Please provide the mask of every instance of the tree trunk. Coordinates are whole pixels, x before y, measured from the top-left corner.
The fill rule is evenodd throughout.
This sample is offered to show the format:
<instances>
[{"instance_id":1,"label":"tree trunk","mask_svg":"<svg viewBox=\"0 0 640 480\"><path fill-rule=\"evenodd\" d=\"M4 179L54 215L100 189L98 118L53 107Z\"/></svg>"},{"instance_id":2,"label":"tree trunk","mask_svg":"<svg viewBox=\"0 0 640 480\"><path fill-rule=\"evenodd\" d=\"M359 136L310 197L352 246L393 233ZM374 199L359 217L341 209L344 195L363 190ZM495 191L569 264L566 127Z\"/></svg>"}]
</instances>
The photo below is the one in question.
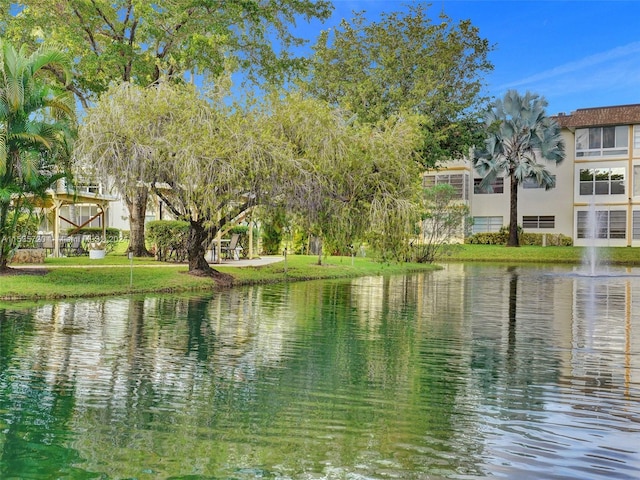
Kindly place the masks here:
<instances>
[{"instance_id":1,"label":"tree trunk","mask_svg":"<svg viewBox=\"0 0 640 480\"><path fill-rule=\"evenodd\" d=\"M8 237L9 232L6 226L7 222L8 212L11 205L7 202L1 202L0 205L0 271L8 270L8 255L10 251L9 247L10 241Z\"/></svg>"},{"instance_id":2,"label":"tree trunk","mask_svg":"<svg viewBox=\"0 0 640 480\"><path fill-rule=\"evenodd\" d=\"M146 209L148 197L148 188L144 186L139 186L136 190L133 196L127 198L127 206L129 211L130 229L130 237L128 250L132 252L135 257L143 257L152 256L146 247L145 236L145 225Z\"/></svg>"},{"instance_id":3,"label":"tree trunk","mask_svg":"<svg viewBox=\"0 0 640 480\"><path fill-rule=\"evenodd\" d=\"M509 236L507 246L514 247L519 247L518 226L518 181L512 173L510 176L510 211Z\"/></svg>"},{"instance_id":4,"label":"tree trunk","mask_svg":"<svg viewBox=\"0 0 640 480\"><path fill-rule=\"evenodd\" d=\"M204 244L208 236L206 231L201 221L197 221L191 220L187 243L189 270L190 273L206 274L210 274L215 271L210 267L205 258L205 248Z\"/></svg>"},{"instance_id":5,"label":"tree trunk","mask_svg":"<svg viewBox=\"0 0 640 480\"><path fill-rule=\"evenodd\" d=\"M320 240L318 248L318 258L317 265L320 266L322 265L322 260L323 248L322 241Z\"/></svg>"}]
</instances>

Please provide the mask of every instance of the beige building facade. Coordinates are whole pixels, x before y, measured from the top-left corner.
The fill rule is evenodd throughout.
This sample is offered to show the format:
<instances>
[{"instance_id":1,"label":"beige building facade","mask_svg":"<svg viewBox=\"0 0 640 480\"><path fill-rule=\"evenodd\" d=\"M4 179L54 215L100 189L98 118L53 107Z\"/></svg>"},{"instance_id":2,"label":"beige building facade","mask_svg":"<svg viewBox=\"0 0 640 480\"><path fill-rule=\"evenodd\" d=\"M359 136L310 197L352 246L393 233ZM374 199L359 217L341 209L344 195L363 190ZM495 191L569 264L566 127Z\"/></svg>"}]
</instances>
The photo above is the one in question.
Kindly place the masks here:
<instances>
[{"instance_id":1,"label":"beige building facade","mask_svg":"<svg viewBox=\"0 0 640 480\"><path fill-rule=\"evenodd\" d=\"M630 105L579 109L569 114L560 114L555 117L562 129L566 152L565 160L558 165L548 164L549 171L555 176L556 186L548 191L537 186L535 181L525 182L519 186L518 207L518 222L525 232L559 234L570 236L577 247L592 244L603 246L640 246L640 105ZM460 199L469 205L474 223L467 229L468 233L495 232L509 223L510 183L508 178L498 178L491 191L484 191L479 187L480 177L473 169L470 161L463 160L446 164L442 170L424 172L423 185L430 186L440 183L449 183L457 190Z\"/></svg>"}]
</instances>

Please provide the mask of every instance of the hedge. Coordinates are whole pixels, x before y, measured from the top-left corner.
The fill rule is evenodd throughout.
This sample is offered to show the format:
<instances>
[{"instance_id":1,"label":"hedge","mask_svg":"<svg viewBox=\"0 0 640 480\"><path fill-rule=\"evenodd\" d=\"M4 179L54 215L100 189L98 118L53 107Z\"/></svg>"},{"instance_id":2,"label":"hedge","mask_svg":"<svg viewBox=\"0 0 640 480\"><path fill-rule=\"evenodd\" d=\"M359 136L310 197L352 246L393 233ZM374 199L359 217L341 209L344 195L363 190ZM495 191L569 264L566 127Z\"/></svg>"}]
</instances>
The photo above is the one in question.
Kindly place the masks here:
<instances>
[{"instance_id":1,"label":"hedge","mask_svg":"<svg viewBox=\"0 0 640 480\"><path fill-rule=\"evenodd\" d=\"M103 230L102 227L83 227L79 229L73 227L66 230L67 235L87 235L91 237L92 241L102 241L102 234ZM120 230L114 227L106 227L105 232L106 238L108 242L115 242L120 240L121 234Z\"/></svg>"},{"instance_id":2,"label":"hedge","mask_svg":"<svg viewBox=\"0 0 640 480\"><path fill-rule=\"evenodd\" d=\"M519 233L519 241L521 246L542 246L544 237L546 236L546 246L573 246L572 238L561 234L523 233ZM470 236L465 239L465 243L470 244L497 245L506 245L508 238L508 231L484 233L478 233Z\"/></svg>"},{"instance_id":3,"label":"hedge","mask_svg":"<svg viewBox=\"0 0 640 480\"><path fill-rule=\"evenodd\" d=\"M190 224L184 221L160 220L151 221L146 224L146 238L154 244L156 259L163 261L172 260L180 262L184 261L187 256L187 243Z\"/></svg>"}]
</instances>

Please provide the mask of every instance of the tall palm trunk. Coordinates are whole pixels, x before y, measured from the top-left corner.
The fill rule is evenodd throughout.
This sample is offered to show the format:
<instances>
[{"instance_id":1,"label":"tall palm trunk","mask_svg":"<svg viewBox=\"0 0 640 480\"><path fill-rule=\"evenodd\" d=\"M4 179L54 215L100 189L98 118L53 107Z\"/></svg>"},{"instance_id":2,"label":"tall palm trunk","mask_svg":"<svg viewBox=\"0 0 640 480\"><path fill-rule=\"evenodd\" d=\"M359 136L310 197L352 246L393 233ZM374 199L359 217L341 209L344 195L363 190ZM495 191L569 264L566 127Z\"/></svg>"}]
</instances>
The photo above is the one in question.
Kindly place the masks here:
<instances>
[{"instance_id":1,"label":"tall palm trunk","mask_svg":"<svg viewBox=\"0 0 640 480\"><path fill-rule=\"evenodd\" d=\"M7 270L8 266L9 254L11 253L13 232L9 225L9 212L11 209L11 200L10 200L0 202L0 271ZM0 184L0 187L6 188L11 182L14 176L14 162L16 162L16 152L9 152L5 173ZM19 161L19 157L17 157L18 163Z\"/></svg>"},{"instance_id":2,"label":"tall palm trunk","mask_svg":"<svg viewBox=\"0 0 640 480\"><path fill-rule=\"evenodd\" d=\"M0 202L0 271L8 269L8 256L10 249L10 238L7 231L7 223L8 213L10 206L9 202Z\"/></svg>"},{"instance_id":3,"label":"tall palm trunk","mask_svg":"<svg viewBox=\"0 0 640 480\"><path fill-rule=\"evenodd\" d=\"M507 246L514 247L519 247L518 226L518 180L512 172L510 178L510 211L509 234Z\"/></svg>"}]
</instances>

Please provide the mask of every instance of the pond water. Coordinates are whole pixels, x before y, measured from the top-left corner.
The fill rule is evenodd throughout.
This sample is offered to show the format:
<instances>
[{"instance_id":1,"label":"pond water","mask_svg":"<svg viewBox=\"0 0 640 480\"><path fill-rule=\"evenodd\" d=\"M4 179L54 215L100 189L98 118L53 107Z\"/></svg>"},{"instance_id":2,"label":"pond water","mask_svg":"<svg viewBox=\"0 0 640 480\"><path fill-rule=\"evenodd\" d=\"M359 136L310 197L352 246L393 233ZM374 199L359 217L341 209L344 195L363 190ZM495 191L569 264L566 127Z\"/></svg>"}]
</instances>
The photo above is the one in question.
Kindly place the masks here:
<instances>
[{"instance_id":1,"label":"pond water","mask_svg":"<svg viewBox=\"0 0 640 480\"><path fill-rule=\"evenodd\" d=\"M0 310L0 479L466 479L486 478L551 479L640 479L640 280L634 271L616 271L606 277L586 278L562 268L455 265L434 273L250 287L225 291L211 296L155 296L57 302L25 310Z\"/></svg>"}]
</instances>

